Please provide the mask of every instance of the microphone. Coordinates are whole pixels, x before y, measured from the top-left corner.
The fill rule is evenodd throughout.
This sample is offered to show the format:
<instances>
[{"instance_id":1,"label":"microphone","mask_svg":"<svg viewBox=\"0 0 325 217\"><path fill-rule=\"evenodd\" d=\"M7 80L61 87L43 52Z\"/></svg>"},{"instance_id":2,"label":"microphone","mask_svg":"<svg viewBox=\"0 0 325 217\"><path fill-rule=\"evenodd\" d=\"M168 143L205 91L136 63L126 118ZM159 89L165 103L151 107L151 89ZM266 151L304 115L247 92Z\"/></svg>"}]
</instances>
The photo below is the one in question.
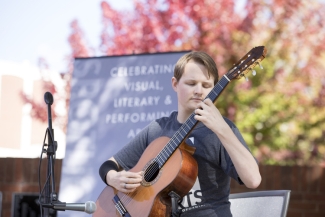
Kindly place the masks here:
<instances>
[{"instance_id":1,"label":"microphone","mask_svg":"<svg viewBox=\"0 0 325 217\"><path fill-rule=\"evenodd\" d=\"M91 201L87 201L86 203L55 203L51 204L49 208L51 208L55 210L64 211L68 210L73 211L81 211L85 212L89 214L91 214L95 212L97 207L96 206L95 202ZM44 204L43 206L47 207L48 206Z\"/></svg>"},{"instance_id":2,"label":"microphone","mask_svg":"<svg viewBox=\"0 0 325 217\"><path fill-rule=\"evenodd\" d=\"M44 100L46 104L51 105L52 105L53 101L53 96L50 92L46 92L44 95Z\"/></svg>"}]
</instances>

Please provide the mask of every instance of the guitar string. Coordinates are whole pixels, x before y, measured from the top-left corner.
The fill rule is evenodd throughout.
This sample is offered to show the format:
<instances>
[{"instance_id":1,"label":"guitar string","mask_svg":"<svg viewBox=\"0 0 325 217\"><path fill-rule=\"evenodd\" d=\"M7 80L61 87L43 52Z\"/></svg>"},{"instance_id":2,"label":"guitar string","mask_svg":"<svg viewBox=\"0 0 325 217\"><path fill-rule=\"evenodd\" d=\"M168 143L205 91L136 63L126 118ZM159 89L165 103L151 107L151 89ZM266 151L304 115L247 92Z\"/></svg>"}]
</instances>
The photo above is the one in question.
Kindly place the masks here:
<instances>
[{"instance_id":1,"label":"guitar string","mask_svg":"<svg viewBox=\"0 0 325 217\"><path fill-rule=\"evenodd\" d=\"M185 127L181 127L179 131L175 134L171 140L154 159L156 159L158 160L158 169L160 169L174 152L178 146L174 147L173 148L172 143L175 143L175 139L177 139L178 140L178 144L180 144L180 140L182 141L183 139L181 138L179 141L178 138L179 133L184 139L185 136L181 134L181 131L184 131L186 136L187 133L184 129L186 126L190 129L191 129L186 122L191 122L192 126L194 125L191 119L193 117L190 117L185 123L185 124L181 126L185 126ZM154 164L152 164L145 170L149 171L146 173L149 174L149 181L157 172L156 164L154 167ZM217 84L216 87L218 84L221 88L221 91L218 92L221 92L224 88L224 86L220 84L224 83L222 81L223 78L224 78L228 80L224 85L226 86L230 81L228 77L226 76L224 76ZM213 88L211 92L209 93L207 98L209 98L211 99L212 97L208 97L213 94L215 95L214 97L217 97L218 95ZM164 154L165 155L167 156L165 160L164 158ZM235 73L233 71L229 73L231 74ZM152 162L157 162L155 160ZM168 152L169 150L170 152L170 153ZM170 149L171 147L171 151ZM159 164L160 162L160 166Z\"/></svg>"},{"instance_id":2,"label":"guitar string","mask_svg":"<svg viewBox=\"0 0 325 217\"><path fill-rule=\"evenodd\" d=\"M165 161L167 161L169 156L175 151L177 147L174 147L172 143L173 143L177 142L174 140L177 140L179 144L184 137L186 137L180 132L184 131L186 135L187 132L183 129L187 126L190 130L192 128L188 126L190 121L193 127L196 122L196 120L193 124L192 118L194 118L194 112L181 127L175 134L167 144L158 155L154 158L153 162L156 162L158 165L158 167L163 166ZM145 175L149 179L145 181L149 181L157 172L157 170L156 165L152 164L146 169ZM127 193L123 195L120 199L123 203L123 204L127 206L132 199L130 198L136 196L136 192L131 192L134 195L130 196L130 193ZM213 88L211 92L209 93L207 97L211 99L212 98L211 94L215 95L213 97L219 96L218 95ZM216 83L222 88L221 91L224 87L219 83L223 83L221 78L220 82ZM223 85L225 85L229 82L225 82L227 83ZM169 151L171 152L169 154L168 151ZM167 153L167 158L166 156L165 158L166 154ZM181 136L180 140L179 136ZM219 91L216 92L220 92L220 89ZM217 84L216 86L218 88Z\"/></svg>"},{"instance_id":3,"label":"guitar string","mask_svg":"<svg viewBox=\"0 0 325 217\"><path fill-rule=\"evenodd\" d=\"M176 133L162 150L154 159L157 159L158 161L161 165L158 164L158 167L163 166L165 161L169 160L168 159L174 152L178 146L174 147L171 144L176 142L173 140L177 139L178 141L178 144L180 144L180 140L184 140L182 139L178 140L178 137L180 135L184 138L185 136L180 133L183 129L186 135L186 131L181 127L179 131L176 132ZM156 168L155 168L152 163L146 170L149 171L149 180L151 179L156 172ZM130 196L130 194L134 194L127 200L125 200L125 197L122 196L124 199L126 204L129 204L132 199L131 197L133 197L137 195L137 192L139 192L138 188L135 192L124 194ZM191 117L185 122L184 129L186 126L190 129L192 128L187 125L187 122L191 122L192 126L194 126L194 125L191 119L193 117ZM213 97L217 97L218 95L213 88L212 90L208 95L208 98L210 98L209 95L212 95L212 92L215 96ZM229 81L227 82L226 82L225 86L231 81L225 75L225 78ZM219 84L223 82L218 82L219 86L222 88L221 91L225 88ZM164 161L164 154L166 154L167 152L167 157ZM162 160L162 163L159 161ZM152 162L156 162L155 160ZM143 187L144 189L144 186L140 186ZM222 80L223 79L219 80L222 81ZM195 120L194 124L196 122ZM171 149L171 150L169 149L170 147ZM169 150L170 152L170 153L168 152ZM233 73L232 71L231 74Z\"/></svg>"},{"instance_id":4,"label":"guitar string","mask_svg":"<svg viewBox=\"0 0 325 217\"><path fill-rule=\"evenodd\" d=\"M154 159L157 159L152 161L157 163L156 160L158 161L158 169L160 169L174 152L177 148L178 146L176 142L175 140L177 140L179 144L183 139L186 135L187 133L184 128L187 127L190 129L193 127L196 122L195 120L193 124L192 118L194 118L195 113L192 113L191 115L180 128L173 136L167 144L158 154ZM119 192L123 194L120 198L120 200L124 206L128 206L129 204L138 193L139 191L138 189L133 192L127 193ZM150 164L146 170L147 172L148 182L157 172L157 168L153 165L155 164ZM211 92L208 94L207 98L212 98L211 95L214 94L213 98L218 96L218 95L213 88ZM223 83L222 78L217 84L215 87L218 89L218 83L221 88L220 92L225 88L219 83ZM182 134L181 131L185 131L185 135ZM227 85L228 81L223 85ZM192 124L191 128L188 124ZM175 144L176 143L176 148L175 146L174 148ZM180 140L179 136L181 136ZM172 143L174 143L174 147L173 145ZM171 153L167 152L170 151ZM167 157L164 156L166 155Z\"/></svg>"},{"instance_id":5,"label":"guitar string","mask_svg":"<svg viewBox=\"0 0 325 217\"><path fill-rule=\"evenodd\" d=\"M186 133L184 129L186 127L189 129L191 129L191 127L189 127L187 122L191 122L192 127L194 125L192 121L193 115L188 119L188 120L178 132L180 132L175 136L176 137L171 139L171 143L170 141L157 156L156 158L160 164L166 160L164 156L168 156L172 154L175 149L176 148L172 146L173 141L175 144L175 139L178 140L179 143L181 139L180 140L178 139L179 135L178 134L179 134L183 137L185 136L180 133L183 131ZM147 178L148 176L150 180L157 171L157 168L152 163L146 170ZM215 93L214 88L209 95L213 94L212 93L216 96L219 95ZM209 98L211 99L212 97L210 96ZM221 88L223 88L220 84ZM222 84L222 81L221 82Z\"/></svg>"},{"instance_id":6,"label":"guitar string","mask_svg":"<svg viewBox=\"0 0 325 217\"><path fill-rule=\"evenodd\" d=\"M181 127L162 150L157 156L155 159L157 159L160 164L159 166L165 165L164 164L164 162L167 161L169 155L170 157L177 147L173 147L173 142L175 145L175 140L178 140L178 145L185 136L182 134L182 130L186 136L187 132L184 128L188 127L189 131L194 125L196 123L195 119L193 124L192 118L193 120L194 118L194 112ZM230 81L227 79L221 79L218 83L222 90L218 90L219 87L216 85L217 92L221 92L227 84ZM156 168L157 167L153 166L152 167L148 167L146 174L150 175L148 176L150 180L156 172ZM206 96L214 101L213 97L214 99L215 98L219 95L214 91L216 91L214 87L210 93ZM193 125L190 128L189 125L189 124ZM180 134L181 138L179 140L179 136ZM211 95L215 95L212 97Z\"/></svg>"},{"instance_id":7,"label":"guitar string","mask_svg":"<svg viewBox=\"0 0 325 217\"><path fill-rule=\"evenodd\" d=\"M178 135L171 137L171 142L166 145L158 155L156 158L158 159L159 163L160 163L161 158L163 163L168 159L168 156L172 156L171 155L177 147L170 147L172 144L170 143L175 143L175 139L178 140L178 143L179 145L182 139L182 137L179 141L178 137ZM187 127L190 130L192 127L196 122L195 119L193 124L192 118L193 120L195 114L193 113L182 126L178 131L177 133L181 134L181 135L184 139L185 136L180 133L182 132L180 131L184 131L185 134L187 134L187 131L183 128ZM210 99L212 98L211 96L209 97L209 95L213 94L215 95L214 97L218 96L217 92L216 94L214 88L209 94L208 96ZM219 86L223 89L224 88L220 83L222 84L223 83L222 78L219 83L218 81ZM191 122L192 126L190 128L188 122ZM149 174L151 178L155 171L152 171L153 174ZM164 157L164 153L165 155L167 152L167 157ZM226 85L228 83L227 80L225 84L222 85ZM170 153L168 152L169 150L170 152ZM171 150L169 149L171 148Z\"/></svg>"},{"instance_id":8,"label":"guitar string","mask_svg":"<svg viewBox=\"0 0 325 217\"><path fill-rule=\"evenodd\" d=\"M161 165L158 164L158 169L160 169L166 162L169 158L174 152L181 142L178 140L178 136L182 130L186 133L186 132L183 128L183 126L189 126L186 124L184 125L182 125L182 127L176 133L162 150L154 159L157 159L159 163L161 163ZM152 163L146 170L148 170L149 176L149 180L151 179L156 172L156 167L155 169ZM127 195L133 194L133 197L137 194L138 190L137 190L134 192L128 193L122 196L122 200L125 200L126 204L129 204L131 200L132 202L131 196L126 202L125 197ZM225 88L221 85L223 78L225 78L229 81L226 81L225 86L230 82L230 81L227 76L225 76L221 78L220 82L218 82L216 86L218 85L221 87L221 91L218 92L220 92ZM175 147L171 147L171 150L169 150L170 145L171 146L175 139L177 139L179 143L178 142L178 146ZM212 94L212 92L215 96L213 97L217 97L219 95L214 92L214 87L210 93L209 93L207 97L211 99L212 98L208 96ZM185 122L191 122L192 124L193 127L194 125L191 119L192 117ZM167 156L165 160L164 160L163 156L167 153ZM183 139L179 139L182 141L186 135L184 137L184 135L181 134L181 136L183 136ZM162 160L162 164L159 160L159 159ZM171 153L166 152L168 151L171 151ZM231 75L233 72L230 72ZM229 71L228 73L226 74L229 74ZM191 127L188 128L191 129Z\"/></svg>"},{"instance_id":9,"label":"guitar string","mask_svg":"<svg viewBox=\"0 0 325 217\"><path fill-rule=\"evenodd\" d=\"M133 196L136 196L139 191L140 190L135 190L135 192L125 193L120 192L123 194L121 198L120 196L120 200L124 206L128 206L133 199L131 199L135 197ZM147 169L147 170L149 174L149 178L147 179L151 179L156 171L156 170L153 165L152 163ZM177 131L173 137L175 136L179 136L179 131L178 133ZM161 155L162 151L155 157L156 159L158 155ZM170 145L170 141L169 143L166 145ZM159 163L159 160L158 161ZM134 195L131 195L132 194Z\"/></svg>"},{"instance_id":10,"label":"guitar string","mask_svg":"<svg viewBox=\"0 0 325 217\"><path fill-rule=\"evenodd\" d=\"M191 122L192 126L194 125L192 121L192 117L193 118L195 114L192 114L188 119L175 134L167 144L162 150L155 158L156 160L157 158L158 163L158 167L162 166L164 162L169 158L167 157L164 161L164 156L167 153L167 156L171 155L177 147L173 147L171 143L175 143L175 140L178 140L179 144L181 139L185 137L181 132L184 131L186 136L186 132L183 128L188 127L190 129L192 128L188 126L189 122ZM132 198L137 195L138 190L134 191L136 192L127 193L123 195L120 199L122 203L127 207L132 200ZM146 172L148 178L148 182L154 175L157 171L156 165L152 164L145 170L149 172ZM214 88L209 94L208 96L211 100L211 96L209 97L212 93L216 96L219 95L215 93ZM178 139L180 135L181 137L182 138ZM171 153L166 152L168 151L172 152ZM157 162L155 160L152 162ZM220 84L221 88L224 88L221 86ZM218 84L220 83L219 81Z\"/></svg>"},{"instance_id":11,"label":"guitar string","mask_svg":"<svg viewBox=\"0 0 325 217\"><path fill-rule=\"evenodd\" d=\"M144 187L146 186L139 186L142 187L139 189L137 189L133 192L127 193L122 195L122 197L120 199L121 201L124 205L126 207L133 201L132 197L133 199L138 193L142 193L141 192L141 188L146 188ZM151 165L148 167L149 171L149 179L152 178L156 170L154 167L154 166Z\"/></svg>"},{"instance_id":12,"label":"guitar string","mask_svg":"<svg viewBox=\"0 0 325 217\"><path fill-rule=\"evenodd\" d=\"M194 119L195 112L191 114L191 115L186 121L175 134L167 144L157 156L156 158L161 165L162 166L167 159L171 156L178 146L177 143L175 148L172 143L176 144L175 143L175 140L178 140L178 144L181 142L188 132L183 128L188 127L189 131L194 125L198 121L194 120L194 124L193 123L192 119ZM220 93L229 82L228 79L220 79L220 82L218 82L219 86L216 85L208 95L207 98L209 98L213 100L218 96L218 93L214 92L219 88L220 85L221 89L216 91ZM154 166L148 169L150 180L152 177L156 172ZM189 125L191 121L192 126L190 128ZM186 134L184 135L182 134L182 130ZM181 138L179 139L178 139L180 134ZM214 94L214 96L213 97L210 95ZM170 153L167 152L170 151ZM159 161L162 160L162 162Z\"/></svg>"}]
</instances>

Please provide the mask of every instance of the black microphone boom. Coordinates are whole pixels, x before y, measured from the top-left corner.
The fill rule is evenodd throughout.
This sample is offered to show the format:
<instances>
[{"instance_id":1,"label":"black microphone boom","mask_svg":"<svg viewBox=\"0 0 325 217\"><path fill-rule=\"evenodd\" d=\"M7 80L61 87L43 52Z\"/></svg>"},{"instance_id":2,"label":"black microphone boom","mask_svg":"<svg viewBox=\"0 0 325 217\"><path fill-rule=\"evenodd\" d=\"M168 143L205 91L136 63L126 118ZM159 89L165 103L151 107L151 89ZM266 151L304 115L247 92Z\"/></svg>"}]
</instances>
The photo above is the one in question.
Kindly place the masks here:
<instances>
[{"instance_id":1,"label":"black microphone boom","mask_svg":"<svg viewBox=\"0 0 325 217\"><path fill-rule=\"evenodd\" d=\"M44 211L45 216L48 216L49 212L49 208L60 211L70 210L73 211L82 211L91 214L95 212L97 207L93 201L89 201L85 203L67 203L58 201L57 195L55 191L54 165L54 158L56 150L57 144L54 140L54 132L52 128L51 106L53 103L53 95L49 92L44 93L44 100L47 105L48 109L48 126L47 130L46 135L48 134L48 142L46 151L48 160L47 180L45 184L45 198L44 202L40 200L40 205L45 208ZM42 197L42 192L40 192L40 198ZM43 147L46 145L45 143Z\"/></svg>"},{"instance_id":2,"label":"black microphone boom","mask_svg":"<svg viewBox=\"0 0 325 217\"><path fill-rule=\"evenodd\" d=\"M54 202L52 201L57 201L57 195L55 191L55 187L54 168L54 163L55 155L57 144L55 140L54 139L54 131L52 128L52 123L51 106L53 103L53 96L50 92L46 92L44 95L44 99L46 104L47 104L48 110L48 126L45 137L48 135L48 144L43 144L43 148L42 153L45 152L47 153L48 164L47 167L47 177L48 177L44 187L45 191L45 196L43 197L41 190L40 193L40 197L44 200L40 202L45 202L45 204L50 204ZM49 212L49 210L44 208L44 212L45 216L48 216ZM44 146L47 146L47 149L44 149ZM40 169L39 172L40 174Z\"/></svg>"}]
</instances>

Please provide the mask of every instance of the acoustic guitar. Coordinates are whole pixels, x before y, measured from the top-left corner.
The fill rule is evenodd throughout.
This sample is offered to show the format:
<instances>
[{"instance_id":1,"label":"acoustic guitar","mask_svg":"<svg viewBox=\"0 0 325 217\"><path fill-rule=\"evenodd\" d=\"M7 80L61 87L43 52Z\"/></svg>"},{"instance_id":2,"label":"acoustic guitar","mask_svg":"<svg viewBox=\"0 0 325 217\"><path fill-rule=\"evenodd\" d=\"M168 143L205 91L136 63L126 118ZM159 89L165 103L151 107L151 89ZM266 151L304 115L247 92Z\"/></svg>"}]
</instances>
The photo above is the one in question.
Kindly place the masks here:
<instances>
[{"instance_id":1,"label":"acoustic guitar","mask_svg":"<svg viewBox=\"0 0 325 217\"><path fill-rule=\"evenodd\" d=\"M96 217L143 217L150 216L169 217L171 213L171 199L169 195L172 191L183 198L191 189L195 182L198 172L196 160L192 156L196 148L188 146L184 141L194 128L198 122L194 117L194 111L190 116L175 134L171 138L165 137L160 137L150 143L135 166L130 171L135 172L144 171L143 179L140 186L133 193L122 193L110 186L105 187L98 198L96 202L97 209L93 216ZM210 98L215 103L218 97L229 83L234 79L238 79L245 76L248 71L256 72L252 69L264 59L267 51L264 46L259 46L252 49L243 57L220 79L206 98Z\"/></svg>"}]
</instances>

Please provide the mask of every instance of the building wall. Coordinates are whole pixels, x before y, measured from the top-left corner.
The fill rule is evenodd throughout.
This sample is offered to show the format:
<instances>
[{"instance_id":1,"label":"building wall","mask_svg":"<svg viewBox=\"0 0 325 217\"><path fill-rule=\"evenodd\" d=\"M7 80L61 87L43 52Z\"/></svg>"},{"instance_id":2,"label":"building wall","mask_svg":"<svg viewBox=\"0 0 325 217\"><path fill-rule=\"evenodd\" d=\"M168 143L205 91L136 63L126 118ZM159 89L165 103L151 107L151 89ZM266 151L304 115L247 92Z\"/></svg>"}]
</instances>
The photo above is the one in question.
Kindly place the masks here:
<instances>
[{"instance_id":1,"label":"building wall","mask_svg":"<svg viewBox=\"0 0 325 217\"><path fill-rule=\"evenodd\" d=\"M19 96L23 88L23 79L14 76L4 75L1 80L0 89L1 96L0 111L0 129L1 147L5 148L14 149L18 150L21 145L21 125L23 114L22 109L23 105L23 101Z\"/></svg>"},{"instance_id":2,"label":"building wall","mask_svg":"<svg viewBox=\"0 0 325 217\"><path fill-rule=\"evenodd\" d=\"M10 217L11 215L13 195L15 193L24 193L28 194L33 193L39 193L39 186L38 171L40 158L0 158L0 192L2 192L3 199L2 204L2 217ZM54 167L55 169L55 178L56 192L59 193L59 186L61 171L62 163L62 159L56 159ZM41 171L41 187L43 187L46 178L47 170L47 158L43 158L42 162Z\"/></svg>"},{"instance_id":3,"label":"building wall","mask_svg":"<svg viewBox=\"0 0 325 217\"><path fill-rule=\"evenodd\" d=\"M64 84L58 73L47 70L41 70L34 66L27 64L20 64L9 62L0 61L0 157L25 158L35 158L39 157L41 149L48 123L31 117L31 110L32 106L23 100L22 93L31 99L41 107L40 111L43 115L47 115L47 106L44 100L44 95L47 90L44 86L43 79L52 82L56 85L57 91L53 96L56 105L62 103L61 97L65 95L64 88ZM52 125L55 132L55 139L60 146L57 152L57 158L63 159L65 152L65 134L57 121L54 118ZM64 106L58 107L53 104L51 107L52 111L62 113L66 112Z\"/></svg>"},{"instance_id":4,"label":"building wall","mask_svg":"<svg viewBox=\"0 0 325 217\"><path fill-rule=\"evenodd\" d=\"M236 193L252 191L277 190L291 190L291 195L287 217L325 217L325 168L318 166L276 166L260 165L260 170L263 178L261 185L256 189L249 189L234 182L231 183L231 193ZM0 158L0 190L3 194L2 211L2 216L7 217L11 216L12 199L13 193L23 192L28 193L39 193L38 178L38 171L39 159L17 158ZM58 158L55 162L55 174L56 192L59 193L59 184L61 174L62 160ZM45 181L47 159L43 159L41 174L42 174L41 180Z\"/></svg>"},{"instance_id":5,"label":"building wall","mask_svg":"<svg viewBox=\"0 0 325 217\"><path fill-rule=\"evenodd\" d=\"M231 183L231 193L236 193L252 191L277 190L291 190L291 193L287 217L325 217L325 168L318 166L278 166L260 165L260 170L262 177L261 185L256 189L248 189L244 186L241 186L234 182Z\"/></svg>"},{"instance_id":6,"label":"building wall","mask_svg":"<svg viewBox=\"0 0 325 217\"><path fill-rule=\"evenodd\" d=\"M43 79L54 83L57 89L54 99L55 102L59 102L60 98L64 98L65 94L64 84L60 77L59 73L48 70L41 69L27 62L19 63L0 60L0 190L2 193L2 217L11 217L10 212L12 204L12 193L27 192L33 192L38 193L38 164L39 160L38 158L41 154L44 138L48 123L33 118L30 116L32 105L25 103L21 94L23 93L40 105L44 105L44 114L47 115L47 107L44 101L44 94L47 90L44 86ZM65 152L65 134L57 122L53 120L53 128L55 132L55 140L58 141L58 149L55 156L59 159L63 159ZM65 110L61 99L61 107L52 105L51 109L64 115ZM62 160L57 160L57 175L56 179L60 181L61 164ZM43 181L46 177L46 166L47 160L43 161L42 173Z\"/></svg>"}]
</instances>

